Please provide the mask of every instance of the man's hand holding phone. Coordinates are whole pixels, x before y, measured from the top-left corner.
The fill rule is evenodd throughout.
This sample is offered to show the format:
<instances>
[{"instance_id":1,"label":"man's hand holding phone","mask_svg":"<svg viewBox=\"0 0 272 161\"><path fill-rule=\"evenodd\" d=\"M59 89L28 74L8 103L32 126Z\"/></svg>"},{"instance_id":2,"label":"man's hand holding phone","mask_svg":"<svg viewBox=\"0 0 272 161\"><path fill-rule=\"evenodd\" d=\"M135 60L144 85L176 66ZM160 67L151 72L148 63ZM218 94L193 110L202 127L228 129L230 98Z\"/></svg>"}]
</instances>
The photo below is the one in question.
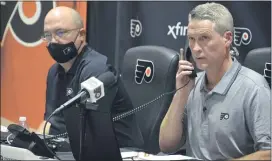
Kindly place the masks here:
<instances>
[{"instance_id":1,"label":"man's hand holding phone","mask_svg":"<svg viewBox=\"0 0 272 161\"><path fill-rule=\"evenodd\" d=\"M176 89L180 88L181 87L188 90L188 91L192 91L190 90L193 89L195 83L195 79L194 78L190 78L190 75L193 73L194 67L192 63L184 59L184 50L182 47L180 50L180 60L178 66L178 70L176 76ZM186 87L183 87L184 85ZM187 82L190 81L189 83Z\"/></svg>"}]
</instances>

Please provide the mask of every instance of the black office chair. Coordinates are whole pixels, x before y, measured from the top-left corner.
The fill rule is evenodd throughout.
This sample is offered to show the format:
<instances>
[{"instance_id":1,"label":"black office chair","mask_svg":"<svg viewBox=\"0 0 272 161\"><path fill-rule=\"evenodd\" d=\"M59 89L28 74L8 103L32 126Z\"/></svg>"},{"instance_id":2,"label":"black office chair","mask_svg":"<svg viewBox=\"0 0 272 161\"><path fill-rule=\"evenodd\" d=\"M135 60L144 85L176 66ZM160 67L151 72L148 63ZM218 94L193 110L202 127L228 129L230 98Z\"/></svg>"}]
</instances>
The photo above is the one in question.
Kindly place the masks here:
<instances>
[{"instance_id":1,"label":"black office chair","mask_svg":"<svg viewBox=\"0 0 272 161\"><path fill-rule=\"evenodd\" d=\"M124 57L121 75L125 87L134 107L135 108L139 106L152 100L165 92L169 92L175 90L175 77L177 70L179 58L179 53L173 50L164 47L156 46L140 46L129 49L126 53ZM160 152L159 143L159 131L161 123L171 103L174 92L163 97L155 102L148 105L148 107L136 113L136 117L144 139L144 147L141 148L146 152L154 154Z\"/></svg>"},{"instance_id":2,"label":"black office chair","mask_svg":"<svg viewBox=\"0 0 272 161\"><path fill-rule=\"evenodd\" d=\"M271 89L271 47L266 47L264 48L259 48L251 50L247 55L243 64L244 66L249 68L259 73L264 76L268 83Z\"/></svg>"}]
</instances>

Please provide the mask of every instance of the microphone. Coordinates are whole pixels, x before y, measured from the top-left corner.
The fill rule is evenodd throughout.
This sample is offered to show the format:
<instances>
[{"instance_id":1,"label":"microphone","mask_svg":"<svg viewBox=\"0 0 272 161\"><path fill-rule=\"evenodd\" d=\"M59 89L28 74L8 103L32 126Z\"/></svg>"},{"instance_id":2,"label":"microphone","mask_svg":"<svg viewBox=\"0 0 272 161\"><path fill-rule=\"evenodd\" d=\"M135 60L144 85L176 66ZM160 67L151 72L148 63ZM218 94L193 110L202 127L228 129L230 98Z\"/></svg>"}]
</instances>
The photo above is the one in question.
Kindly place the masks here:
<instances>
[{"instance_id":1,"label":"microphone","mask_svg":"<svg viewBox=\"0 0 272 161\"><path fill-rule=\"evenodd\" d=\"M85 81L81 83L81 90L85 91L89 94L86 96L88 96L86 100L89 102L94 103L95 103L100 99L105 96L105 92L104 89L105 87L108 88L114 84L116 83L117 79L112 72L108 71L100 75L98 78L92 77Z\"/></svg>"},{"instance_id":2,"label":"microphone","mask_svg":"<svg viewBox=\"0 0 272 161\"><path fill-rule=\"evenodd\" d=\"M112 71L108 71L97 77L99 78L92 77L81 83L81 89L78 94L71 99L66 102L56 109L47 119L44 125L43 130L43 137L45 138L45 129L47 124L51 117L57 113L65 108L70 106L75 103L79 102L82 103L86 101L88 101L92 103L97 103L95 102L105 96L104 87L107 89L108 88L109 88L117 82L117 78ZM81 128L80 147L80 155L81 157L82 144L85 134L84 128ZM80 108L82 112L81 117L81 122L82 127L85 127L84 123L85 125L84 109ZM45 146L50 152L53 156L54 156L59 160L61 159L54 153L51 150L47 145L45 139L44 139L43 139Z\"/></svg>"},{"instance_id":3,"label":"microphone","mask_svg":"<svg viewBox=\"0 0 272 161\"><path fill-rule=\"evenodd\" d=\"M34 154L38 156L45 156L51 158L56 154L50 150L52 149L50 149L48 150L45 144L41 138L34 132L31 132L19 125L15 124L10 124L8 127L8 129L14 137L12 143L11 141L11 146L21 148L26 149L30 151Z\"/></svg>"},{"instance_id":4,"label":"microphone","mask_svg":"<svg viewBox=\"0 0 272 161\"><path fill-rule=\"evenodd\" d=\"M63 104L58 108L54 111L54 114L64 109L65 108L70 106L80 101L81 103L87 101L93 103L95 103L100 99L105 96L104 87L108 88L114 84L115 84L117 80L115 76L112 72L108 71L97 77L99 78L92 77L88 79L81 83L81 89L78 94Z\"/></svg>"}]
</instances>

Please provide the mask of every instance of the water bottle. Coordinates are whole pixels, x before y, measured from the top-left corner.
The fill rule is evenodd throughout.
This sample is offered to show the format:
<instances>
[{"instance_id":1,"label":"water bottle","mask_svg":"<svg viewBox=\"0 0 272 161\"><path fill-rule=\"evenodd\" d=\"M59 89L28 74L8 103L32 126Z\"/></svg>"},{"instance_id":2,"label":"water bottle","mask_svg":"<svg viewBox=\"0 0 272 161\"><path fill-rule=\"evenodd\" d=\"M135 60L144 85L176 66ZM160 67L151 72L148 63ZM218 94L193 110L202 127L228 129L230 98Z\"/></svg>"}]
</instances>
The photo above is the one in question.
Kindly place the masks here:
<instances>
[{"instance_id":1,"label":"water bottle","mask_svg":"<svg viewBox=\"0 0 272 161\"><path fill-rule=\"evenodd\" d=\"M26 121L26 117L19 117L19 125L23 127L28 130L29 130L29 127Z\"/></svg>"}]
</instances>

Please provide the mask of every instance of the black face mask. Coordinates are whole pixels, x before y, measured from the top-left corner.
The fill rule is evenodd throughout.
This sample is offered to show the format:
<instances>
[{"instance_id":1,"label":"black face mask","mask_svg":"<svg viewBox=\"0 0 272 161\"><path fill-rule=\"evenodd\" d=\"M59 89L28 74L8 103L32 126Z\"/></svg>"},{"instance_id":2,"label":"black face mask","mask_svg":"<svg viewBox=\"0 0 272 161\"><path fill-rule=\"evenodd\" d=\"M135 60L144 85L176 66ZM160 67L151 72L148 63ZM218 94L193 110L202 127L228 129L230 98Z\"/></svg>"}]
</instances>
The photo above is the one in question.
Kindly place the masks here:
<instances>
[{"instance_id":1,"label":"black face mask","mask_svg":"<svg viewBox=\"0 0 272 161\"><path fill-rule=\"evenodd\" d=\"M78 55L78 50L75 46L74 42L71 42L66 44L50 43L47 47L47 48L50 54L55 61L59 63L65 63L74 58ZM80 49L81 45L81 43L79 47Z\"/></svg>"}]
</instances>

